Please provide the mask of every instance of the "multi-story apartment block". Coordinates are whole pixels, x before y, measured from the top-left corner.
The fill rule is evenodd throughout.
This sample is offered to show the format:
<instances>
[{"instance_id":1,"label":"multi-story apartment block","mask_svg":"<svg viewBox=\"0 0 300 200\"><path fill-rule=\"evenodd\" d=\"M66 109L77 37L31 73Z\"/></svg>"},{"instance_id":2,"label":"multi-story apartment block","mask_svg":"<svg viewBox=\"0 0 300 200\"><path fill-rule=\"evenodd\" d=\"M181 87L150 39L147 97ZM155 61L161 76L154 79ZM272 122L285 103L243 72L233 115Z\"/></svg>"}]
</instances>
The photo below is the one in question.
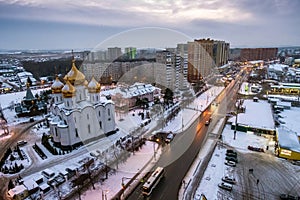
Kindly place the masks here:
<instances>
[{"instance_id":1,"label":"multi-story apartment block","mask_svg":"<svg viewBox=\"0 0 300 200\"><path fill-rule=\"evenodd\" d=\"M213 67L213 51L214 41L208 38L209 39L203 39L195 40L192 42L188 42L188 81L191 82L197 82L208 76L210 74Z\"/></svg>"},{"instance_id":2,"label":"multi-story apartment block","mask_svg":"<svg viewBox=\"0 0 300 200\"><path fill-rule=\"evenodd\" d=\"M241 52L240 57L241 61L245 61L262 60L271 60L277 58L278 48L244 48L240 50L242 51Z\"/></svg>"},{"instance_id":3,"label":"multi-story apartment block","mask_svg":"<svg viewBox=\"0 0 300 200\"><path fill-rule=\"evenodd\" d=\"M120 58L122 55L122 53L121 48L117 47L112 47L114 48L108 48L107 55L107 57L106 57L108 61L113 61Z\"/></svg>"},{"instance_id":4,"label":"multi-story apartment block","mask_svg":"<svg viewBox=\"0 0 300 200\"><path fill-rule=\"evenodd\" d=\"M213 52L213 57L215 64L215 66L219 67L224 65L227 64L229 56L229 43L227 43L224 41L214 41Z\"/></svg>"}]
</instances>

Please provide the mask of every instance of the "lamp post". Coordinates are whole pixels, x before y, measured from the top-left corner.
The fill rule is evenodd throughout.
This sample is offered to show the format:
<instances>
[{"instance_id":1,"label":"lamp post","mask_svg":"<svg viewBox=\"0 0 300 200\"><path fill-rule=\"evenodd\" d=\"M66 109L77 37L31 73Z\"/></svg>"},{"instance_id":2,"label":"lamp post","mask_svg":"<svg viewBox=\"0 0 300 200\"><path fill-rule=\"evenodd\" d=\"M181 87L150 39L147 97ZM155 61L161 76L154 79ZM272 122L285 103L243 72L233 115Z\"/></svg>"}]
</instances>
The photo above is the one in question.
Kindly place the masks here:
<instances>
[{"instance_id":1,"label":"lamp post","mask_svg":"<svg viewBox=\"0 0 300 200\"><path fill-rule=\"evenodd\" d=\"M238 112L240 104L239 98L238 97L238 93L237 95L235 104L236 108L236 112L235 123L234 135L233 139L235 140L236 139L237 125L238 119L237 121L238 117ZM240 88L240 83L238 83L238 91Z\"/></svg>"}]
</instances>

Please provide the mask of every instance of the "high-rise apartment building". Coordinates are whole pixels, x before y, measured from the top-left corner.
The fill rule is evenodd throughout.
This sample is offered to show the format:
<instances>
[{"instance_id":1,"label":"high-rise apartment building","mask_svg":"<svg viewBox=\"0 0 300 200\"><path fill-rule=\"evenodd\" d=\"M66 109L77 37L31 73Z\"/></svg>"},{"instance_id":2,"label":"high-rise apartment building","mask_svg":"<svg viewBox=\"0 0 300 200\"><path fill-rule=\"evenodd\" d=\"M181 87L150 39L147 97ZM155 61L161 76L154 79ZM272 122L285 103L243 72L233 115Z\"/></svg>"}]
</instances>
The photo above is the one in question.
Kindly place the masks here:
<instances>
[{"instance_id":1,"label":"high-rise apartment building","mask_svg":"<svg viewBox=\"0 0 300 200\"><path fill-rule=\"evenodd\" d=\"M277 58L278 48L244 48L242 49L241 50L240 57L241 61L245 61L262 60L271 60Z\"/></svg>"},{"instance_id":2,"label":"high-rise apartment building","mask_svg":"<svg viewBox=\"0 0 300 200\"><path fill-rule=\"evenodd\" d=\"M214 41L213 52L213 57L215 64L215 66L219 67L224 65L227 64L229 56L229 43L227 43L224 41Z\"/></svg>"},{"instance_id":3,"label":"high-rise apartment building","mask_svg":"<svg viewBox=\"0 0 300 200\"><path fill-rule=\"evenodd\" d=\"M125 58L130 60L135 59L136 59L137 53L137 49L134 47L126 47L125 50Z\"/></svg>"},{"instance_id":4,"label":"high-rise apartment building","mask_svg":"<svg viewBox=\"0 0 300 200\"><path fill-rule=\"evenodd\" d=\"M113 61L121 57L122 55L122 53L121 48L117 47L112 47L114 48L108 48L107 55L107 60L109 61Z\"/></svg>"},{"instance_id":5,"label":"high-rise apartment building","mask_svg":"<svg viewBox=\"0 0 300 200\"><path fill-rule=\"evenodd\" d=\"M176 60L175 64L176 74L176 87L180 90L184 90L188 88L187 78L188 70L188 44L177 44L176 53Z\"/></svg>"},{"instance_id":6,"label":"high-rise apartment building","mask_svg":"<svg viewBox=\"0 0 300 200\"><path fill-rule=\"evenodd\" d=\"M174 90L175 88L175 57L176 59L175 52L175 48L168 48L167 50L157 51L156 54L156 61L157 65L155 67L154 72L156 76L157 82L165 87L170 88L168 89Z\"/></svg>"},{"instance_id":7,"label":"high-rise apartment building","mask_svg":"<svg viewBox=\"0 0 300 200\"><path fill-rule=\"evenodd\" d=\"M191 82L197 82L208 76L210 74L213 67L213 53L214 41L208 38L209 39L203 39L195 40L192 42L188 42L188 81Z\"/></svg>"}]
</instances>

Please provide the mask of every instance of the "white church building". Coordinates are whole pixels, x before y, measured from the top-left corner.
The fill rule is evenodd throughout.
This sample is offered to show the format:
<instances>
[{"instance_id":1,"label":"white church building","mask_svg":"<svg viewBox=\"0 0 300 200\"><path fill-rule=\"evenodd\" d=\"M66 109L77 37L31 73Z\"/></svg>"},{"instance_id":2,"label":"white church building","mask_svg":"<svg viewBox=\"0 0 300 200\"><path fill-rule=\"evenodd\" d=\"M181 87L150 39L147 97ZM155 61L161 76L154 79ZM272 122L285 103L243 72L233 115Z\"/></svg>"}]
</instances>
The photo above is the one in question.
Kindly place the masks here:
<instances>
[{"instance_id":1,"label":"white church building","mask_svg":"<svg viewBox=\"0 0 300 200\"><path fill-rule=\"evenodd\" d=\"M100 96L100 85L94 78L88 83L83 73L78 70L75 64L75 60L73 58L71 70L64 76L65 84L63 84L57 77L51 86L53 99L53 103L50 109L51 113L50 117L48 118L50 127L50 134L53 138L54 145L66 150L75 148L81 145L107 136L116 132L115 113L115 108L112 101Z\"/></svg>"}]
</instances>

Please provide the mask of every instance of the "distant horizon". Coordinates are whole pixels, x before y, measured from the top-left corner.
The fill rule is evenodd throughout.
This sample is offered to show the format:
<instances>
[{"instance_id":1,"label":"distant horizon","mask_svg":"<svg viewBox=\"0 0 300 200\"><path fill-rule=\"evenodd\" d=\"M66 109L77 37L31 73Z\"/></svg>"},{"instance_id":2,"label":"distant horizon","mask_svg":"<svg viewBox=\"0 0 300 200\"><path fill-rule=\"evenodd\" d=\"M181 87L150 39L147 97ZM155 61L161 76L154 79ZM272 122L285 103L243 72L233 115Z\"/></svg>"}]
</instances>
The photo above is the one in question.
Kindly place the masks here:
<instances>
[{"instance_id":1,"label":"distant horizon","mask_svg":"<svg viewBox=\"0 0 300 200\"><path fill-rule=\"evenodd\" d=\"M43 51L57 51L61 52L62 51L66 51L66 53L71 53L72 50L75 52L88 51L90 51L94 48L75 48L73 49L67 48L49 49L29 49L31 48L25 49L1 49L0 47L0 52L6 52L4 51L11 52L26 52L33 51L31 52L38 51L36 52ZM288 45L283 45L279 46L266 46L248 47L249 46L231 47L230 45L230 49L237 49L252 48L250 49L259 48L300 48L300 45L292 45L294 46ZM149 47L147 48L136 48L139 49L160 49L162 48ZM124 47L119 47L123 50L124 50ZM168 48L176 48L174 47L165 47ZM113 47L117 47L119 46L115 46ZM108 49L104 49L102 50L106 50ZM133 45L132 47L134 47Z\"/></svg>"}]
</instances>

